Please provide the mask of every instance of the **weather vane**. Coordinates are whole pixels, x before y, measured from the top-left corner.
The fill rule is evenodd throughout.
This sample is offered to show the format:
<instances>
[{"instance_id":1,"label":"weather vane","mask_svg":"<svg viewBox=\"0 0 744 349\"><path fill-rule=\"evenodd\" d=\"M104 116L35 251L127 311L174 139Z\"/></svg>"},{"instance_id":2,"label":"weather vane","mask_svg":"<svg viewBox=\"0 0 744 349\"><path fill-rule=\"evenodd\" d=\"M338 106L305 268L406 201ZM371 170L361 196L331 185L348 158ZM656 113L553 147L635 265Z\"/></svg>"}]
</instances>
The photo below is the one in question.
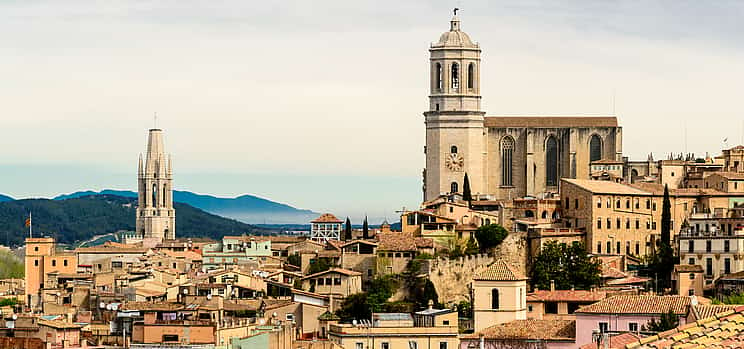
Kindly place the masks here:
<instances>
[{"instance_id":1,"label":"weather vane","mask_svg":"<svg viewBox=\"0 0 744 349\"><path fill-rule=\"evenodd\" d=\"M457 11L461 10L460 9L456 7L456 8L453 9L454 16L457 16Z\"/></svg>"}]
</instances>

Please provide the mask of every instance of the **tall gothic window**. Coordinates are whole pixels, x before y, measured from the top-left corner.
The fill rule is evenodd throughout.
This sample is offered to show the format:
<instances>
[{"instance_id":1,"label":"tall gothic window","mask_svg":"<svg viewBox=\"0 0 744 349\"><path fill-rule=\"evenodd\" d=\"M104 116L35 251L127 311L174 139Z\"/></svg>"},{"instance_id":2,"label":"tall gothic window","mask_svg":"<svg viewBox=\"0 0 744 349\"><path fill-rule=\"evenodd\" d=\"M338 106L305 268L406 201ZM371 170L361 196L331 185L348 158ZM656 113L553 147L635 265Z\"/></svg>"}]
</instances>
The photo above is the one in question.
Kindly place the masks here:
<instances>
[{"instance_id":1,"label":"tall gothic window","mask_svg":"<svg viewBox=\"0 0 744 349\"><path fill-rule=\"evenodd\" d=\"M491 309L499 309L499 290L495 288L493 289L492 290L492 305Z\"/></svg>"},{"instance_id":2,"label":"tall gothic window","mask_svg":"<svg viewBox=\"0 0 744 349\"><path fill-rule=\"evenodd\" d=\"M456 182L452 182L451 185L451 193L457 193L459 188L458 187L458 183Z\"/></svg>"},{"instance_id":3,"label":"tall gothic window","mask_svg":"<svg viewBox=\"0 0 744 349\"><path fill-rule=\"evenodd\" d=\"M602 142L599 136L595 134L591 136L590 143L590 161L594 161L601 160L602 156Z\"/></svg>"},{"instance_id":4,"label":"tall gothic window","mask_svg":"<svg viewBox=\"0 0 744 349\"><path fill-rule=\"evenodd\" d=\"M458 149L457 146L451 146L451 152L452 154L456 154L458 153Z\"/></svg>"},{"instance_id":5,"label":"tall gothic window","mask_svg":"<svg viewBox=\"0 0 744 349\"><path fill-rule=\"evenodd\" d=\"M436 68L435 77L436 85L436 89L441 90L442 88L442 67L440 63L436 63L435 70Z\"/></svg>"},{"instance_id":6,"label":"tall gothic window","mask_svg":"<svg viewBox=\"0 0 744 349\"><path fill-rule=\"evenodd\" d=\"M459 67L458 63L453 63L451 69L451 86L454 90L459 88Z\"/></svg>"},{"instance_id":7,"label":"tall gothic window","mask_svg":"<svg viewBox=\"0 0 744 349\"><path fill-rule=\"evenodd\" d=\"M507 136L502 140L501 145L501 154L502 176L502 186L513 186L512 178L513 162L513 158L514 140L510 137Z\"/></svg>"},{"instance_id":8,"label":"tall gothic window","mask_svg":"<svg viewBox=\"0 0 744 349\"><path fill-rule=\"evenodd\" d=\"M555 137L550 136L546 143L546 186L557 186L558 178L558 146Z\"/></svg>"},{"instance_id":9,"label":"tall gothic window","mask_svg":"<svg viewBox=\"0 0 744 349\"><path fill-rule=\"evenodd\" d=\"M157 207L158 206L157 195L158 191L157 186L157 184L153 183L152 196L152 205L153 207Z\"/></svg>"},{"instance_id":10,"label":"tall gothic window","mask_svg":"<svg viewBox=\"0 0 744 349\"><path fill-rule=\"evenodd\" d=\"M472 63L471 62L468 66L468 79L467 86L468 84L468 89L473 89L474 87L475 72L474 71L474 64Z\"/></svg>"}]
</instances>

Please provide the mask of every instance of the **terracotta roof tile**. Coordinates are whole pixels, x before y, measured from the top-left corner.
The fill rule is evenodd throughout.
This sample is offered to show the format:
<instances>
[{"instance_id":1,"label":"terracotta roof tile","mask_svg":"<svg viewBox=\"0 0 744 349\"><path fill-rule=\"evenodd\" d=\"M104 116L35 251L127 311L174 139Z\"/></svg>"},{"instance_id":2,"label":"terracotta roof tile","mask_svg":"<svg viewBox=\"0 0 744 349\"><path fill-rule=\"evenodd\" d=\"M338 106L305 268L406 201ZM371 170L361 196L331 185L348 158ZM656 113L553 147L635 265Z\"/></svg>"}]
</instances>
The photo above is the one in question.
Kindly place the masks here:
<instances>
[{"instance_id":1,"label":"terracotta roof tile","mask_svg":"<svg viewBox=\"0 0 744 349\"><path fill-rule=\"evenodd\" d=\"M601 291L573 290L557 290L553 291L547 290L540 290L527 294L527 301L538 302L570 301L573 302L595 302L606 298L606 292Z\"/></svg>"},{"instance_id":2,"label":"terracotta roof tile","mask_svg":"<svg viewBox=\"0 0 744 349\"><path fill-rule=\"evenodd\" d=\"M562 180L566 182L577 186L592 193L599 194L637 195L651 195L652 193L635 188L631 186L609 181L603 181L580 179L573 179L563 178Z\"/></svg>"},{"instance_id":3,"label":"terracotta roof tile","mask_svg":"<svg viewBox=\"0 0 744 349\"><path fill-rule=\"evenodd\" d=\"M344 223L332 214L328 213L325 213L320 216L311 222L312 223Z\"/></svg>"},{"instance_id":4,"label":"terracotta roof tile","mask_svg":"<svg viewBox=\"0 0 744 349\"><path fill-rule=\"evenodd\" d=\"M433 248L433 240L429 238L416 237L412 234L397 232L393 232L385 233L381 232L376 235L378 242L378 250L389 251L416 251L420 248Z\"/></svg>"},{"instance_id":5,"label":"terracotta roof tile","mask_svg":"<svg viewBox=\"0 0 744 349\"><path fill-rule=\"evenodd\" d=\"M478 338L482 334L485 339L517 339L548 340L567 340L571 341L575 340L576 334L575 320L543 320L529 319L527 320L517 320L492 326L484 329L479 332L463 336L463 338Z\"/></svg>"},{"instance_id":6,"label":"terracotta roof tile","mask_svg":"<svg viewBox=\"0 0 744 349\"><path fill-rule=\"evenodd\" d=\"M497 281L512 281L527 280L527 278L510 266L503 260L499 259L493 263L484 271L474 277L474 280Z\"/></svg>"},{"instance_id":7,"label":"terracotta roof tile","mask_svg":"<svg viewBox=\"0 0 744 349\"><path fill-rule=\"evenodd\" d=\"M313 274L304 277L303 279L306 279L315 277L329 273L337 273L348 276L361 276L361 273L355 271L339 268L331 268L331 269Z\"/></svg>"},{"instance_id":8,"label":"terracotta roof tile","mask_svg":"<svg viewBox=\"0 0 744 349\"><path fill-rule=\"evenodd\" d=\"M696 320L700 320L708 318L713 317L719 314L725 314L729 312L733 313L738 306L739 305L697 305L693 307L693 312Z\"/></svg>"},{"instance_id":9,"label":"terracotta roof tile","mask_svg":"<svg viewBox=\"0 0 744 349\"><path fill-rule=\"evenodd\" d=\"M625 348L626 345L630 343L637 342L641 337L637 334L625 332L627 333L620 333L622 334L611 335L609 344L608 349L616 349ZM580 349L596 349L597 345L595 343L592 343L581 346Z\"/></svg>"},{"instance_id":10,"label":"terracotta roof tile","mask_svg":"<svg viewBox=\"0 0 744 349\"><path fill-rule=\"evenodd\" d=\"M671 309L675 314L684 315L688 313L691 301L689 296L659 296L637 295L619 295L611 297L590 305L581 308L575 313L596 314L661 314L666 313Z\"/></svg>"}]
</instances>

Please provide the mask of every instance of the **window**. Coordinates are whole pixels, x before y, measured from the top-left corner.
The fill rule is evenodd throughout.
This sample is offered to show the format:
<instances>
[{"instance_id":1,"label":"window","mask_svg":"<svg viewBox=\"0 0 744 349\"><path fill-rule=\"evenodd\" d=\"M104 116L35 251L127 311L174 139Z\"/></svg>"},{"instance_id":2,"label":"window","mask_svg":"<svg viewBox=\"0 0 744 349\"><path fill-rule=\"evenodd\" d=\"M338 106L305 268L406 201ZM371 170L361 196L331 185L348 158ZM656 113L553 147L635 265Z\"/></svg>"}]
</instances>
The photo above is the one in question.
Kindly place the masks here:
<instances>
[{"instance_id":1,"label":"window","mask_svg":"<svg viewBox=\"0 0 744 349\"><path fill-rule=\"evenodd\" d=\"M448 343L446 342L440 342L439 345L439 349L448 349Z\"/></svg>"},{"instance_id":2,"label":"window","mask_svg":"<svg viewBox=\"0 0 744 349\"><path fill-rule=\"evenodd\" d=\"M625 227L626 229L630 229L631 225L630 220L629 218L626 218L626 222Z\"/></svg>"},{"instance_id":3,"label":"window","mask_svg":"<svg viewBox=\"0 0 744 349\"><path fill-rule=\"evenodd\" d=\"M651 223L652 229L652 230L656 230L657 229L656 226L657 225L655 221Z\"/></svg>"},{"instance_id":4,"label":"window","mask_svg":"<svg viewBox=\"0 0 744 349\"><path fill-rule=\"evenodd\" d=\"M638 323L636 323L632 322L628 324L628 330L631 332L638 332Z\"/></svg>"},{"instance_id":5,"label":"window","mask_svg":"<svg viewBox=\"0 0 744 349\"><path fill-rule=\"evenodd\" d=\"M68 266L68 260L64 259L66 260L63 260L63 266Z\"/></svg>"},{"instance_id":6,"label":"window","mask_svg":"<svg viewBox=\"0 0 744 349\"><path fill-rule=\"evenodd\" d=\"M164 334L162 337L162 341L165 342L178 342L179 340L178 335L174 334Z\"/></svg>"},{"instance_id":7,"label":"window","mask_svg":"<svg viewBox=\"0 0 744 349\"><path fill-rule=\"evenodd\" d=\"M636 256L640 256L640 242L638 241L636 241L635 246L635 254Z\"/></svg>"},{"instance_id":8,"label":"window","mask_svg":"<svg viewBox=\"0 0 744 349\"><path fill-rule=\"evenodd\" d=\"M611 247L611 243L612 242L608 241L606 243L607 250L606 248L608 254L611 254L612 252Z\"/></svg>"},{"instance_id":9,"label":"window","mask_svg":"<svg viewBox=\"0 0 744 349\"><path fill-rule=\"evenodd\" d=\"M575 209L579 209L579 200L577 199L575 199Z\"/></svg>"},{"instance_id":10,"label":"window","mask_svg":"<svg viewBox=\"0 0 744 349\"><path fill-rule=\"evenodd\" d=\"M408 348L411 349L415 349L419 348L417 346L417 342L413 341L409 341L408 344Z\"/></svg>"},{"instance_id":11,"label":"window","mask_svg":"<svg viewBox=\"0 0 744 349\"><path fill-rule=\"evenodd\" d=\"M616 243L616 254L620 254L621 244L620 240L619 242L618 240Z\"/></svg>"},{"instance_id":12,"label":"window","mask_svg":"<svg viewBox=\"0 0 744 349\"><path fill-rule=\"evenodd\" d=\"M712 242L709 240L707 240L706 243L706 252L711 252L712 248Z\"/></svg>"},{"instance_id":13,"label":"window","mask_svg":"<svg viewBox=\"0 0 744 349\"><path fill-rule=\"evenodd\" d=\"M453 63L451 69L451 85L452 89L459 89L459 66L457 63Z\"/></svg>"},{"instance_id":14,"label":"window","mask_svg":"<svg viewBox=\"0 0 744 349\"><path fill-rule=\"evenodd\" d=\"M630 241L626 241L626 255L630 255L631 253L631 245Z\"/></svg>"},{"instance_id":15,"label":"window","mask_svg":"<svg viewBox=\"0 0 744 349\"><path fill-rule=\"evenodd\" d=\"M546 302L545 305L545 313L548 314L557 314L558 312L558 303L556 302Z\"/></svg>"},{"instance_id":16,"label":"window","mask_svg":"<svg viewBox=\"0 0 744 349\"><path fill-rule=\"evenodd\" d=\"M600 254L602 253L602 247L601 242L598 242L597 245L597 253Z\"/></svg>"},{"instance_id":17,"label":"window","mask_svg":"<svg viewBox=\"0 0 744 349\"><path fill-rule=\"evenodd\" d=\"M626 209L630 209L630 200L628 199L626 199Z\"/></svg>"},{"instance_id":18,"label":"window","mask_svg":"<svg viewBox=\"0 0 744 349\"><path fill-rule=\"evenodd\" d=\"M491 309L499 309L499 290L495 288L493 289L492 290L492 305Z\"/></svg>"},{"instance_id":19,"label":"window","mask_svg":"<svg viewBox=\"0 0 744 349\"><path fill-rule=\"evenodd\" d=\"M606 222L607 229L611 229L611 220L612 219L608 218L607 217Z\"/></svg>"},{"instance_id":20,"label":"window","mask_svg":"<svg viewBox=\"0 0 744 349\"><path fill-rule=\"evenodd\" d=\"M649 201L647 198L646 203L646 209L650 209L651 207L650 199Z\"/></svg>"},{"instance_id":21,"label":"window","mask_svg":"<svg viewBox=\"0 0 744 349\"><path fill-rule=\"evenodd\" d=\"M656 211L656 205L655 201L652 205L652 210L655 211Z\"/></svg>"},{"instance_id":22,"label":"window","mask_svg":"<svg viewBox=\"0 0 744 349\"><path fill-rule=\"evenodd\" d=\"M317 284L320 285L324 285L324 279L322 278L318 279L317 280Z\"/></svg>"},{"instance_id":23,"label":"window","mask_svg":"<svg viewBox=\"0 0 744 349\"><path fill-rule=\"evenodd\" d=\"M620 218L616 218L616 229L620 229L621 227L621 220Z\"/></svg>"},{"instance_id":24,"label":"window","mask_svg":"<svg viewBox=\"0 0 744 349\"><path fill-rule=\"evenodd\" d=\"M621 207L621 200L617 199L616 202L615 207L616 209L620 209Z\"/></svg>"},{"instance_id":25,"label":"window","mask_svg":"<svg viewBox=\"0 0 744 349\"><path fill-rule=\"evenodd\" d=\"M609 323L605 322L599 322L599 331L603 333L608 332L609 328Z\"/></svg>"},{"instance_id":26,"label":"window","mask_svg":"<svg viewBox=\"0 0 744 349\"><path fill-rule=\"evenodd\" d=\"M364 343L362 342L356 342L355 345L355 349L364 349Z\"/></svg>"},{"instance_id":27,"label":"window","mask_svg":"<svg viewBox=\"0 0 744 349\"><path fill-rule=\"evenodd\" d=\"M512 186L513 184L512 180L513 166L513 156L514 140L508 136L502 139L501 146L501 153L502 175L502 186Z\"/></svg>"},{"instance_id":28,"label":"window","mask_svg":"<svg viewBox=\"0 0 744 349\"><path fill-rule=\"evenodd\" d=\"M34 266L38 266L39 264L39 263L38 259L35 259L34 262Z\"/></svg>"},{"instance_id":29,"label":"window","mask_svg":"<svg viewBox=\"0 0 744 349\"><path fill-rule=\"evenodd\" d=\"M713 274L712 262L712 258L706 258L706 275L708 276L712 276Z\"/></svg>"},{"instance_id":30,"label":"window","mask_svg":"<svg viewBox=\"0 0 744 349\"><path fill-rule=\"evenodd\" d=\"M724 240L724 252L729 252L730 250L730 241L728 240Z\"/></svg>"},{"instance_id":31,"label":"window","mask_svg":"<svg viewBox=\"0 0 744 349\"><path fill-rule=\"evenodd\" d=\"M602 145L600 137L598 135L594 134L590 139L590 145L589 143L590 153L590 161L596 161L601 159L602 157Z\"/></svg>"},{"instance_id":32,"label":"window","mask_svg":"<svg viewBox=\"0 0 744 349\"><path fill-rule=\"evenodd\" d=\"M724 261L724 274L730 274L731 272L731 263L730 258L725 258Z\"/></svg>"},{"instance_id":33,"label":"window","mask_svg":"<svg viewBox=\"0 0 744 349\"><path fill-rule=\"evenodd\" d=\"M457 182L452 182L451 185L451 193L457 193L459 191L458 184Z\"/></svg>"},{"instance_id":34,"label":"window","mask_svg":"<svg viewBox=\"0 0 744 349\"><path fill-rule=\"evenodd\" d=\"M635 199L635 209L639 209L640 207L639 199Z\"/></svg>"},{"instance_id":35,"label":"window","mask_svg":"<svg viewBox=\"0 0 744 349\"><path fill-rule=\"evenodd\" d=\"M688 264L693 265L695 264L695 259L693 258L689 258L688 260Z\"/></svg>"},{"instance_id":36,"label":"window","mask_svg":"<svg viewBox=\"0 0 744 349\"><path fill-rule=\"evenodd\" d=\"M334 278L334 285L341 285L341 278Z\"/></svg>"},{"instance_id":37,"label":"window","mask_svg":"<svg viewBox=\"0 0 744 349\"><path fill-rule=\"evenodd\" d=\"M38 252L39 251L39 247L37 246L35 246L34 249L35 252Z\"/></svg>"},{"instance_id":38,"label":"window","mask_svg":"<svg viewBox=\"0 0 744 349\"><path fill-rule=\"evenodd\" d=\"M689 275L689 279L692 280L696 279L695 278L695 274L694 273L690 273Z\"/></svg>"},{"instance_id":39,"label":"window","mask_svg":"<svg viewBox=\"0 0 744 349\"><path fill-rule=\"evenodd\" d=\"M609 197L606 201L606 208L611 208L611 200Z\"/></svg>"},{"instance_id":40,"label":"window","mask_svg":"<svg viewBox=\"0 0 744 349\"><path fill-rule=\"evenodd\" d=\"M382 342L380 348L383 349L390 349L390 344L387 342Z\"/></svg>"},{"instance_id":41,"label":"window","mask_svg":"<svg viewBox=\"0 0 744 349\"><path fill-rule=\"evenodd\" d=\"M597 208L602 208L602 202L601 198L598 198L597 203Z\"/></svg>"},{"instance_id":42,"label":"window","mask_svg":"<svg viewBox=\"0 0 744 349\"><path fill-rule=\"evenodd\" d=\"M528 305L527 308L528 308L528 312L532 312L533 311L533 307L532 305Z\"/></svg>"},{"instance_id":43,"label":"window","mask_svg":"<svg viewBox=\"0 0 744 349\"><path fill-rule=\"evenodd\" d=\"M452 154L456 154L458 153L458 149L457 146L451 146L451 152Z\"/></svg>"},{"instance_id":44,"label":"window","mask_svg":"<svg viewBox=\"0 0 744 349\"><path fill-rule=\"evenodd\" d=\"M56 260L53 259L51 263L53 267L56 266L57 262L56 264Z\"/></svg>"},{"instance_id":45,"label":"window","mask_svg":"<svg viewBox=\"0 0 744 349\"><path fill-rule=\"evenodd\" d=\"M558 146L555 137L550 136L546 142L546 186L557 186L558 178Z\"/></svg>"},{"instance_id":46,"label":"window","mask_svg":"<svg viewBox=\"0 0 744 349\"><path fill-rule=\"evenodd\" d=\"M474 64L472 63L471 62L468 66L468 80L467 85L468 83L468 89L473 89L474 87L475 74L474 69Z\"/></svg>"},{"instance_id":47,"label":"window","mask_svg":"<svg viewBox=\"0 0 744 349\"><path fill-rule=\"evenodd\" d=\"M597 219L597 229L601 229L602 227L602 221L601 217Z\"/></svg>"},{"instance_id":48,"label":"window","mask_svg":"<svg viewBox=\"0 0 744 349\"><path fill-rule=\"evenodd\" d=\"M435 75L436 89L441 90L442 88L442 67L440 63L436 63L435 68Z\"/></svg>"}]
</instances>

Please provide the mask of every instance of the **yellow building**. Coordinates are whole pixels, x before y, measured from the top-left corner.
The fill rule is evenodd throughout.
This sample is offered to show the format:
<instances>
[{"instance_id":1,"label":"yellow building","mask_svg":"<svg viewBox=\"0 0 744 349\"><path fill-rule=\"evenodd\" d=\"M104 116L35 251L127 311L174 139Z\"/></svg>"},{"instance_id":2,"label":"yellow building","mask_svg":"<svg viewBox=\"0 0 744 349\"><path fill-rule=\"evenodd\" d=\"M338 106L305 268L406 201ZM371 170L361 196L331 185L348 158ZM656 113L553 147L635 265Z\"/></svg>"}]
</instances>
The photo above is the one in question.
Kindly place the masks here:
<instances>
[{"instance_id":1,"label":"yellow building","mask_svg":"<svg viewBox=\"0 0 744 349\"><path fill-rule=\"evenodd\" d=\"M404 348L421 349L428 348L455 349L459 346L458 331L458 321L457 312L447 309L434 309L430 308L413 314L403 313L374 313L371 320L355 321L355 324L331 324L328 337L330 341L344 348L355 349L391 349Z\"/></svg>"},{"instance_id":2,"label":"yellow building","mask_svg":"<svg viewBox=\"0 0 744 349\"><path fill-rule=\"evenodd\" d=\"M475 277L471 285L474 317L474 328L476 332L491 326L516 320L523 320L527 318L526 292L526 278L502 260L497 260L484 271Z\"/></svg>"},{"instance_id":3,"label":"yellow building","mask_svg":"<svg viewBox=\"0 0 744 349\"><path fill-rule=\"evenodd\" d=\"M44 287L48 280L48 274L54 272L62 274L74 274L77 270L77 256L73 253L60 253L56 252L56 244L53 238L43 237L45 238L26 238L25 266L25 272L26 280L25 287L26 303L32 308L40 306L40 292Z\"/></svg>"}]
</instances>

